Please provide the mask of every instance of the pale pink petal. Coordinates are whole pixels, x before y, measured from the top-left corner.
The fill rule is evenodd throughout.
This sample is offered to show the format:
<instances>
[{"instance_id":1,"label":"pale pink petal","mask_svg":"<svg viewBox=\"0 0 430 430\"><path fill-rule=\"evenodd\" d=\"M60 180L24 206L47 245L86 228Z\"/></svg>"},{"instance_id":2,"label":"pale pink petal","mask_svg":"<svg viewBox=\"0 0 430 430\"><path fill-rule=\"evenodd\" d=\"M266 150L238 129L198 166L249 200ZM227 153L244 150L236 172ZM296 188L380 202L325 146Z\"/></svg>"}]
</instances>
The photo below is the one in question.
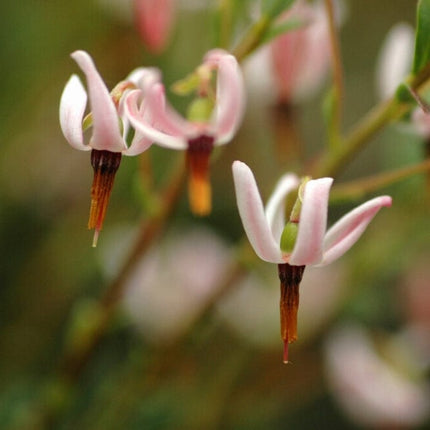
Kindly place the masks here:
<instances>
[{"instance_id":1,"label":"pale pink petal","mask_svg":"<svg viewBox=\"0 0 430 430\"><path fill-rule=\"evenodd\" d=\"M121 152L127 148L120 132L118 114L110 95L91 58L85 51L75 51L71 56L77 62L79 66L85 74L87 79L89 98L91 107L93 123L93 134L90 143L91 147L98 150L107 150L113 152Z\"/></svg>"},{"instance_id":2,"label":"pale pink petal","mask_svg":"<svg viewBox=\"0 0 430 430\"><path fill-rule=\"evenodd\" d=\"M324 256L320 265L325 265L331 263L342 255L352 247L362 234L372 219L382 207L391 206L392 200L390 196L379 196L359 206L344 216L329 229L324 239Z\"/></svg>"},{"instance_id":3,"label":"pale pink petal","mask_svg":"<svg viewBox=\"0 0 430 430\"><path fill-rule=\"evenodd\" d=\"M285 226L285 201L288 194L292 191L297 188L299 184L299 180L297 176L293 174L287 174L282 176L275 187L274 191L268 201L266 205L265 213L268 223L271 229L275 242L280 243L281 234Z\"/></svg>"},{"instance_id":4,"label":"pale pink petal","mask_svg":"<svg viewBox=\"0 0 430 430\"><path fill-rule=\"evenodd\" d=\"M72 75L65 87L61 97L59 113L60 121L60 125L63 133L70 145L79 150L89 150L92 148L84 144L82 126L82 122L87 100L87 94L82 84L76 75Z\"/></svg>"},{"instance_id":5,"label":"pale pink petal","mask_svg":"<svg viewBox=\"0 0 430 430\"><path fill-rule=\"evenodd\" d=\"M145 94L150 86L161 81L161 73L158 68L141 67L132 71L125 80L132 83L137 87L142 90L142 94ZM127 155L136 155L142 152L151 146L152 142L142 137L140 133L136 132L134 135L132 142L129 148L125 151L123 153ZM130 128L130 122L125 114L124 105L125 98L130 89L128 89L122 96L119 102L118 112L121 118L123 127L123 137L125 141Z\"/></svg>"},{"instance_id":6,"label":"pale pink petal","mask_svg":"<svg viewBox=\"0 0 430 430\"><path fill-rule=\"evenodd\" d=\"M216 103L212 120L217 144L224 144L229 142L232 138L239 126L243 117L245 105L245 98L243 77L238 63L234 56L226 53L222 55L220 50L213 50L206 56L205 61L207 64L218 60L217 85Z\"/></svg>"},{"instance_id":7,"label":"pale pink petal","mask_svg":"<svg viewBox=\"0 0 430 430\"><path fill-rule=\"evenodd\" d=\"M233 175L239 212L244 228L250 242L258 256L264 260L273 263L282 263L283 261L279 244L274 239L264 212L263 204L252 172L247 165L239 161L233 162Z\"/></svg>"},{"instance_id":8,"label":"pale pink petal","mask_svg":"<svg viewBox=\"0 0 430 430\"><path fill-rule=\"evenodd\" d=\"M131 82L144 92L152 85L158 82L161 82L161 74L160 70L154 67L139 67L134 70L127 76L126 80Z\"/></svg>"},{"instance_id":9,"label":"pale pink petal","mask_svg":"<svg viewBox=\"0 0 430 430\"><path fill-rule=\"evenodd\" d=\"M332 178L323 178L312 180L307 183L305 187L296 242L292 253L288 262L293 265L303 265L316 264L321 261L323 253L323 242L326 229L327 219L329 193L333 180Z\"/></svg>"},{"instance_id":10,"label":"pale pink petal","mask_svg":"<svg viewBox=\"0 0 430 430\"><path fill-rule=\"evenodd\" d=\"M148 111L154 126L161 131L176 137L181 137L186 139L194 130L194 126L188 121L187 121L174 110L166 100L164 85L157 83L149 87L145 95Z\"/></svg>"},{"instance_id":11,"label":"pale pink petal","mask_svg":"<svg viewBox=\"0 0 430 430\"><path fill-rule=\"evenodd\" d=\"M133 90L126 97L124 106L126 115L128 119L137 132L150 141L171 149L186 149L187 145L187 140L183 137L179 137L170 135L159 130L153 126L148 116L142 114L138 107L138 103L141 95L141 90ZM131 155L130 151L135 151L130 147L126 154ZM143 103L147 103L149 95L145 99Z\"/></svg>"}]
</instances>

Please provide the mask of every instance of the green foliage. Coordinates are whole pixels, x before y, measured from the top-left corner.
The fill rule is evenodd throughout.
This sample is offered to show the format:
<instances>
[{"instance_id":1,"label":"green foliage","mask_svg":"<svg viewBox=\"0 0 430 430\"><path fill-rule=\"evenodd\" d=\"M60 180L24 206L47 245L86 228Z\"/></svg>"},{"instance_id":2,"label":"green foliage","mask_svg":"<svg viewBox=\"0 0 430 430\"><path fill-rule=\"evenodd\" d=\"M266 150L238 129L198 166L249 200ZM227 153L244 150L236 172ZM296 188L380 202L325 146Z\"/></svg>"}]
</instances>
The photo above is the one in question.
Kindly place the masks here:
<instances>
[{"instance_id":1,"label":"green foliage","mask_svg":"<svg viewBox=\"0 0 430 430\"><path fill-rule=\"evenodd\" d=\"M417 23L413 67L412 71L415 75L426 66L430 59L430 0L419 0L417 8Z\"/></svg>"},{"instance_id":2,"label":"green foliage","mask_svg":"<svg viewBox=\"0 0 430 430\"><path fill-rule=\"evenodd\" d=\"M263 14L267 15L270 19L272 19L278 16L290 7L291 7L295 0L263 0L262 5L262 10Z\"/></svg>"}]
</instances>

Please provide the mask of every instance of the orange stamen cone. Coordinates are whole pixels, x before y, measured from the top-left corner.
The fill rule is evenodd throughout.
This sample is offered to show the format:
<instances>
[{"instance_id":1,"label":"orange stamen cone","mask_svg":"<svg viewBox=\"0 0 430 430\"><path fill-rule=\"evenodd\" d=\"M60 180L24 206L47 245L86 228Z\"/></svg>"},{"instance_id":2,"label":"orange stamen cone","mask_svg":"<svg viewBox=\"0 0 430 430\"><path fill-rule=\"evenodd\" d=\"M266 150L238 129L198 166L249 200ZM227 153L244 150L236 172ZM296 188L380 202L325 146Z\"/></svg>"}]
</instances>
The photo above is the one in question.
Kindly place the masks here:
<instances>
[{"instance_id":1,"label":"orange stamen cone","mask_svg":"<svg viewBox=\"0 0 430 430\"><path fill-rule=\"evenodd\" d=\"M93 149L91 153L91 163L94 170L94 177L91 189L91 202L89 219L88 224L88 229L95 229L92 246L96 247L100 231L101 231L113 185L116 172L119 167L121 159L121 153L119 152L101 151Z\"/></svg>"},{"instance_id":2,"label":"orange stamen cone","mask_svg":"<svg viewBox=\"0 0 430 430\"><path fill-rule=\"evenodd\" d=\"M187 152L187 162L189 174L188 185L189 201L191 210L195 215L202 216L208 215L211 211L211 201L212 201L210 180L209 175L209 161L213 146L213 138L208 136L203 135L189 141L189 146Z\"/></svg>"},{"instance_id":3,"label":"orange stamen cone","mask_svg":"<svg viewBox=\"0 0 430 430\"><path fill-rule=\"evenodd\" d=\"M284 363L288 363L288 344L297 340L297 315L299 303L299 286L304 272L305 266L293 266L286 263L278 265L278 271L281 284L280 311L281 334L284 344L284 350L283 359Z\"/></svg>"}]
</instances>

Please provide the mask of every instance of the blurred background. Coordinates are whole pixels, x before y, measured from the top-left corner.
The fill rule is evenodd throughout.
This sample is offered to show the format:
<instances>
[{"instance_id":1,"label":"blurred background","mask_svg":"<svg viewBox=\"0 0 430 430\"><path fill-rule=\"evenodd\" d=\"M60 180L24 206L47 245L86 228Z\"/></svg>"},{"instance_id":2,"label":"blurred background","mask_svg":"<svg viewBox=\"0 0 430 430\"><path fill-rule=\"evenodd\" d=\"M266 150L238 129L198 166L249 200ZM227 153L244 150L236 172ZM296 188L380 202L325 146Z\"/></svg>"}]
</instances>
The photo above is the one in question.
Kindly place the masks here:
<instances>
[{"instance_id":1,"label":"blurred background","mask_svg":"<svg viewBox=\"0 0 430 430\"><path fill-rule=\"evenodd\" d=\"M190 214L185 191L164 231L136 264L125 282L126 292L120 309L70 385L59 384L56 378L63 356L97 318L98 300L122 267L142 222L152 213L145 182L150 164L154 183L161 186L181 154L154 146L141 157L123 157L97 249L91 248L92 233L86 229L92 174L88 153L73 150L62 135L58 120L58 105L65 84L72 72L82 75L68 54L79 48L90 52L109 89L139 65L160 67L166 87L194 70L207 50L216 45L216 1L177 0L171 37L163 53L152 54L143 43L134 24L131 0L76 0L72 2L23 0L2 4L1 46L0 160L0 428L117 429L261 429L430 428L429 362L430 358L430 233L428 224L429 194L425 175L417 175L375 193L393 196L393 208L382 210L353 249L332 266L306 269L300 291L299 340L290 347L291 364L283 365L279 327L279 285L276 266L259 261L248 249L239 270L230 268L244 235L235 201L231 170L231 161L239 159L251 165L265 201L280 175L321 152L326 142L322 106L327 84L289 109L276 103L276 97L258 91L258 86L249 77L247 110L242 127L232 143L212 158L213 213L202 220ZM377 57L388 29L400 20L414 25L416 3L411 0L352 0L345 2L345 17L340 33L345 79L345 131L379 100L374 82ZM405 126L392 124L375 137L337 179L337 183L416 163L425 158L425 142ZM238 19L237 38L252 20L252 1L243 1ZM364 199L331 206L329 216L331 223ZM291 140L300 154L299 161L285 149ZM170 93L170 101L183 113L185 103ZM52 412L54 419L43 421Z\"/></svg>"}]
</instances>

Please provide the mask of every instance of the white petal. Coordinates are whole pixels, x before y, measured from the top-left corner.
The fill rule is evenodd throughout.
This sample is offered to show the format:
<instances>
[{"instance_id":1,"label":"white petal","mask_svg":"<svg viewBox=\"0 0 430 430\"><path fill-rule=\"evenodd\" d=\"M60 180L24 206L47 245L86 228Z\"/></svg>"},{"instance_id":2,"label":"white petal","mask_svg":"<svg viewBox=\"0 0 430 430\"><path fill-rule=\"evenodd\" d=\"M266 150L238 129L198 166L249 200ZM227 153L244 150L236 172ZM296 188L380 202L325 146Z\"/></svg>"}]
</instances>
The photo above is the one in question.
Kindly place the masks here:
<instances>
[{"instance_id":1,"label":"white petal","mask_svg":"<svg viewBox=\"0 0 430 430\"><path fill-rule=\"evenodd\" d=\"M63 133L70 145L79 150L89 150L92 148L84 144L83 138L82 123L84 113L87 101L87 94L82 84L76 75L72 75L65 87L61 97L59 113L60 121L60 125Z\"/></svg>"},{"instance_id":2,"label":"white petal","mask_svg":"<svg viewBox=\"0 0 430 430\"><path fill-rule=\"evenodd\" d=\"M325 265L331 263L342 255L351 248L353 244L357 241L373 218L382 207L387 206L391 206L392 200L390 196L379 196L359 206L344 216L334 225L329 229L324 239L324 255L323 260L320 265Z\"/></svg>"},{"instance_id":3,"label":"white petal","mask_svg":"<svg viewBox=\"0 0 430 430\"><path fill-rule=\"evenodd\" d=\"M239 65L235 57L229 54L220 55L219 50L215 50L212 55L207 56L207 62L213 62L215 57L219 57L218 62L216 103L212 120L217 144L221 144L228 143L236 132L240 124L243 117L245 105L244 83L242 73Z\"/></svg>"},{"instance_id":4,"label":"white petal","mask_svg":"<svg viewBox=\"0 0 430 430\"><path fill-rule=\"evenodd\" d=\"M323 253L323 241L326 229L329 193L333 180L332 178L323 178L312 180L307 183L305 187L296 242L292 253L288 262L293 265L305 265L316 264L321 261Z\"/></svg>"},{"instance_id":5,"label":"white petal","mask_svg":"<svg viewBox=\"0 0 430 430\"><path fill-rule=\"evenodd\" d=\"M263 260L274 263L282 263L283 261L279 244L274 239L264 212L263 204L252 172L247 165L239 161L233 162L233 175L239 212L244 228L250 242L258 256Z\"/></svg>"},{"instance_id":6,"label":"white petal","mask_svg":"<svg viewBox=\"0 0 430 430\"><path fill-rule=\"evenodd\" d=\"M299 180L297 176L293 174L285 174L277 183L273 192L266 205L265 213L275 241L280 244L281 235L285 225L285 203L287 195L296 188L299 186Z\"/></svg>"},{"instance_id":7,"label":"white petal","mask_svg":"<svg viewBox=\"0 0 430 430\"><path fill-rule=\"evenodd\" d=\"M130 81L134 84L145 93L145 90L150 86L157 82L161 82L161 73L159 69L152 67L139 67L134 70L127 76L126 80Z\"/></svg>"},{"instance_id":8,"label":"white petal","mask_svg":"<svg viewBox=\"0 0 430 430\"><path fill-rule=\"evenodd\" d=\"M106 150L114 152L121 152L127 148L125 143L121 135L119 125L119 119L117 111L109 93L90 56L85 51L76 51L71 55L85 74L87 79L88 89L93 121L93 135L90 144L94 149L101 150Z\"/></svg>"},{"instance_id":9,"label":"white petal","mask_svg":"<svg viewBox=\"0 0 430 430\"><path fill-rule=\"evenodd\" d=\"M377 81L377 88L380 98L384 99L392 96L397 87L406 76L411 68L414 39L414 33L413 29L409 24L403 23L399 23L392 28L388 33L381 49L378 60L376 77Z\"/></svg>"},{"instance_id":10,"label":"white petal","mask_svg":"<svg viewBox=\"0 0 430 430\"><path fill-rule=\"evenodd\" d=\"M187 141L182 137L173 136L160 131L150 123L149 118L142 115L138 108L138 101L141 94L141 90L133 90L126 97L124 106L125 108L125 113L128 119L137 132L138 132L147 139L160 145L172 149L186 149L187 145ZM149 94L145 99L143 103L148 103Z\"/></svg>"}]
</instances>

